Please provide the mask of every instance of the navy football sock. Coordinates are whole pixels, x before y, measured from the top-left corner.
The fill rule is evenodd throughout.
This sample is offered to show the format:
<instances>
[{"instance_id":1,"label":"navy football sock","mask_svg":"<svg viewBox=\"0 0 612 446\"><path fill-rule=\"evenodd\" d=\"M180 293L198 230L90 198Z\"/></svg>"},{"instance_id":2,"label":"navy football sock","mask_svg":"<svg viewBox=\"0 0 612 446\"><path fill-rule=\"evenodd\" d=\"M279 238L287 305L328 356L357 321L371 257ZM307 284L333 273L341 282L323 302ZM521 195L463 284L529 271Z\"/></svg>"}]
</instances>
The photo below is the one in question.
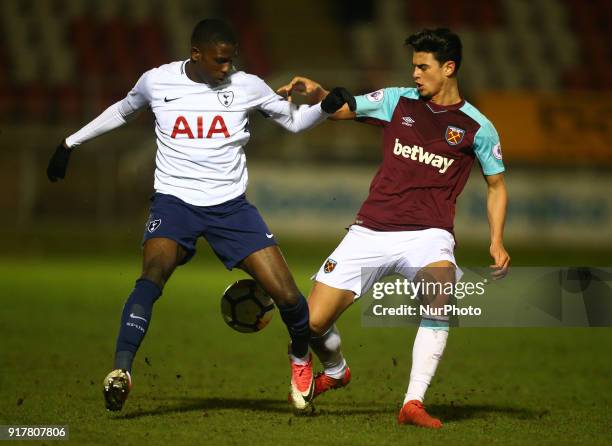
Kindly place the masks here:
<instances>
[{"instance_id":1,"label":"navy football sock","mask_svg":"<svg viewBox=\"0 0 612 446\"><path fill-rule=\"evenodd\" d=\"M301 294L296 305L289 307L278 307L281 317L288 329L291 339L291 350L293 355L300 358L305 356L308 352L308 344L310 339L309 316L309 311L306 299Z\"/></svg>"},{"instance_id":2,"label":"navy football sock","mask_svg":"<svg viewBox=\"0 0 612 446\"><path fill-rule=\"evenodd\" d=\"M160 296L162 292L158 285L146 278L141 278L136 281L135 287L125 303L121 318L121 324L116 346L115 362L114 369L123 369L131 371L132 363L135 355L145 335L151 320L153 305Z\"/></svg>"}]
</instances>

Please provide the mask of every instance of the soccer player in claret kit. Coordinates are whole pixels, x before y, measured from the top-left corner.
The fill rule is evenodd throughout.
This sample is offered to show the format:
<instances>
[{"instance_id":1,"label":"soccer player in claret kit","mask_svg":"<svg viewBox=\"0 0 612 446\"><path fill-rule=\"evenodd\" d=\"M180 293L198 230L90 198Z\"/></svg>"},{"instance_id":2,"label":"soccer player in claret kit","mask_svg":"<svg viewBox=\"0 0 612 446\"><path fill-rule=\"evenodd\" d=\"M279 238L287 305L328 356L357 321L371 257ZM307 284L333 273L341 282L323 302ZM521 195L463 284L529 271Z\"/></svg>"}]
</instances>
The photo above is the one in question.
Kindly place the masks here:
<instances>
[{"instance_id":1,"label":"soccer player in claret kit","mask_svg":"<svg viewBox=\"0 0 612 446\"><path fill-rule=\"evenodd\" d=\"M153 306L176 267L189 261L195 253L196 239L202 235L228 270L237 267L249 273L275 301L291 338L292 392L310 398L314 390L312 370L308 365L309 316L307 302L298 289L273 236L255 207L246 200L245 193L248 178L243 147L249 139L248 112L257 109L276 123L293 132L311 128L339 109L345 102L346 90L337 88L319 104L296 106L278 95L260 78L234 69L233 63L237 50L237 41L231 29L223 22L209 18L198 23L192 33L190 59L167 64L144 73L126 98L111 106L86 126L64 140L56 149L49 163L47 174L51 182L64 178L70 154L78 145L120 126L140 109L148 107L154 112L157 146L154 193L144 234L142 273L126 302L122 313L113 369L104 380L103 389L107 410L121 410L131 388L131 372L133 360L150 324Z\"/></svg>"},{"instance_id":2,"label":"soccer player in claret kit","mask_svg":"<svg viewBox=\"0 0 612 446\"><path fill-rule=\"evenodd\" d=\"M456 199L466 183L475 159L479 161L487 186L487 207L491 239L492 275L495 280L506 275L511 260L502 242L507 202L499 137L491 122L472 105L460 97L456 76L461 64L461 43L458 36L446 29L424 30L409 37L405 43L413 49L412 63L416 88L385 88L366 95L347 99L347 104L330 119L353 119L382 127L383 161L371 184L369 193L348 233L318 271L309 299L311 336L310 346L322 363L324 371L315 377L315 397L326 391L347 385L352 377L340 349L340 336L333 322L362 294L366 293L383 275L397 273L434 284L454 283L460 273L455 262L453 225ZM425 411L423 400L444 350L448 335L449 317L422 318L413 346L412 367L408 388L398 418L399 423L439 429L443 424ZM282 95L301 94L312 100L321 100L327 93L318 83L305 78L297 77L277 91ZM421 296L423 302L433 307L440 307L450 302L450 296L433 292ZM296 409L308 410L311 402L294 392L289 396Z\"/></svg>"}]
</instances>

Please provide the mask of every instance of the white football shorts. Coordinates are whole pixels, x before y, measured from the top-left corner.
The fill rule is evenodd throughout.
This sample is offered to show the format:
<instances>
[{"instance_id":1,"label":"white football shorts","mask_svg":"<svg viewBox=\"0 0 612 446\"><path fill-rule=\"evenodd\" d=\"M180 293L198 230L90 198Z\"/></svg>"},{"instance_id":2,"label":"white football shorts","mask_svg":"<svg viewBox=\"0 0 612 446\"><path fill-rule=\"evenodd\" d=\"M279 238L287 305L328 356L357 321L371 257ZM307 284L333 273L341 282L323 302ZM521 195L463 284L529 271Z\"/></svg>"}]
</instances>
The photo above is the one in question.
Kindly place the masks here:
<instances>
[{"instance_id":1,"label":"white football shorts","mask_svg":"<svg viewBox=\"0 0 612 446\"><path fill-rule=\"evenodd\" d=\"M455 241L453 235L447 231L435 228L412 231L374 231L358 225L352 225L343 240L323 264L314 278L317 281L335 288L353 291L356 299L367 291L382 277L394 274L400 274L412 281L418 270L434 262L446 260L456 265L454 254ZM463 275L460 269L456 266L456 281Z\"/></svg>"}]
</instances>

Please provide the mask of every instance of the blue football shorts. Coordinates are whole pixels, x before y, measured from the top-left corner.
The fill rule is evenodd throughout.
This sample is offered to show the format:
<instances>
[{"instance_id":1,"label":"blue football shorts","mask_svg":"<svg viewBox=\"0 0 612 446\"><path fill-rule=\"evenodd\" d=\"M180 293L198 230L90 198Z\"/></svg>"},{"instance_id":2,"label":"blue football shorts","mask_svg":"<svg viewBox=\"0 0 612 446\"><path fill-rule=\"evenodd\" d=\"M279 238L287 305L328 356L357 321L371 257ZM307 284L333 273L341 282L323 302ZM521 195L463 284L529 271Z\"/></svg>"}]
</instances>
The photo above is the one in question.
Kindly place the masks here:
<instances>
[{"instance_id":1,"label":"blue football shorts","mask_svg":"<svg viewBox=\"0 0 612 446\"><path fill-rule=\"evenodd\" d=\"M187 263L196 252L196 244L198 237L203 236L224 265L230 270L251 254L261 249L278 244L256 208L246 199L245 194L220 204L211 206L197 206L189 204L172 195L156 193L151 198L150 214L144 230L143 243L152 238L167 238L175 241L187 251L187 255L181 264Z\"/></svg>"}]
</instances>

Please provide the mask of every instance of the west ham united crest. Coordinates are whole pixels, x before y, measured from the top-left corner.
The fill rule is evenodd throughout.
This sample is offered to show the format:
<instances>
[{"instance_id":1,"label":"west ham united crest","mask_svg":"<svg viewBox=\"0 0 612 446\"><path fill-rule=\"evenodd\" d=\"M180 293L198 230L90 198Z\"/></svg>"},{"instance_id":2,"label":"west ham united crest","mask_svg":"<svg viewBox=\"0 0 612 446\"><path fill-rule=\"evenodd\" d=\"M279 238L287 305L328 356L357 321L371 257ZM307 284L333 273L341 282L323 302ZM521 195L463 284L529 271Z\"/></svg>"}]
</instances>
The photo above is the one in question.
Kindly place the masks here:
<instances>
[{"instance_id":1,"label":"west ham united crest","mask_svg":"<svg viewBox=\"0 0 612 446\"><path fill-rule=\"evenodd\" d=\"M161 223L161 219L156 219L148 222L147 227L148 232L152 233L159 227Z\"/></svg>"},{"instance_id":2,"label":"west ham united crest","mask_svg":"<svg viewBox=\"0 0 612 446\"><path fill-rule=\"evenodd\" d=\"M229 107L232 103L234 98L234 94L233 91L221 91L223 92L218 92L218 99L220 103L226 107Z\"/></svg>"},{"instance_id":3,"label":"west ham united crest","mask_svg":"<svg viewBox=\"0 0 612 446\"><path fill-rule=\"evenodd\" d=\"M331 273L335 268L337 264L338 263L334 260L330 258L325 262L325 263L323 268L325 273Z\"/></svg>"},{"instance_id":4,"label":"west ham united crest","mask_svg":"<svg viewBox=\"0 0 612 446\"><path fill-rule=\"evenodd\" d=\"M448 144L452 146L456 146L462 142L465 134L465 130L457 127L452 126L448 126L445 133L445 138Z\"/></svg>"}]
</instances>

